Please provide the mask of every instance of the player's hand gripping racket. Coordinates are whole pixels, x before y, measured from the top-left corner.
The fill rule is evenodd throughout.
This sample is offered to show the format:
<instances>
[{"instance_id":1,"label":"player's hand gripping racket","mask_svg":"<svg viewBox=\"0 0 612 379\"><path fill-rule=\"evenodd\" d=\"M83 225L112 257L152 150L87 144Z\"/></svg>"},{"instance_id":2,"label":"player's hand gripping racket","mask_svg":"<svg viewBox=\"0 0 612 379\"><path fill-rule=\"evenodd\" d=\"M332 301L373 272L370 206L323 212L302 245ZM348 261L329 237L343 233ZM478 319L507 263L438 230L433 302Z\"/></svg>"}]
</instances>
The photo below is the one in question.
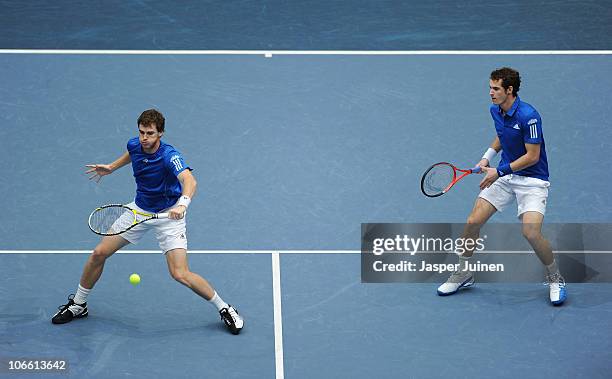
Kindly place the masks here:
<instances>
[{"instance_id":1,"label":"player's hand gripping racket","mask_svg":"<svg viewBox=\"0 0 612 379\"><path fill-rule=\"evenodd\" d=\"M88 222L90 229L95 233L104 236L111 236L120 234L125 232L142 223L155 219L168 218L168 213L151 214L138 211L125 205L117 204L109 204L97 208L90 214Z\"/></svg>"},{"instance_id":2,"label":"player's hand gripping racket","mask_svg":"<svg viewBox=\"0 0 612 379\"><path fill-rule=\"evenodd\" d=\"M423 175L421 181L421 189L424 195L430 197L435 197L443 195L447 192L459 181L468 175L482 172L481 171L481 167L477 166L471 169L464 170L460 169L449 163L445 162L440 162L429 167Z\"/></svg>"}]
</instances>

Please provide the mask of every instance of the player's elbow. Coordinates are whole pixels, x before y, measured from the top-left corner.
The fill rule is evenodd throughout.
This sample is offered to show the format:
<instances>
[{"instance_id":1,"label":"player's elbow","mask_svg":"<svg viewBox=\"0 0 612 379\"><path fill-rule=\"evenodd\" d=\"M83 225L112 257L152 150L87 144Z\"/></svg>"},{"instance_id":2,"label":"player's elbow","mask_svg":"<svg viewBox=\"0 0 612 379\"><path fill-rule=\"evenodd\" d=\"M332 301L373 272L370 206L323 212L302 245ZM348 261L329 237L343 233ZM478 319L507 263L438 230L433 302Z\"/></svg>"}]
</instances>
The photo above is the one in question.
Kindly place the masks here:
<instances>
[{"instance_id":1,"label":"player's elbow","mask_svg":"<svg viewBox=\"0 0 612 379\"><path fill-rule=\"evenodd\" d=\"M187 188L192 188L194 189L194 191L197 186L197 182L194 176L189 172L185 171L184 175L183 173L179 176L179 180L181 184L182 187Z\"/></svg>"}]
</instances>

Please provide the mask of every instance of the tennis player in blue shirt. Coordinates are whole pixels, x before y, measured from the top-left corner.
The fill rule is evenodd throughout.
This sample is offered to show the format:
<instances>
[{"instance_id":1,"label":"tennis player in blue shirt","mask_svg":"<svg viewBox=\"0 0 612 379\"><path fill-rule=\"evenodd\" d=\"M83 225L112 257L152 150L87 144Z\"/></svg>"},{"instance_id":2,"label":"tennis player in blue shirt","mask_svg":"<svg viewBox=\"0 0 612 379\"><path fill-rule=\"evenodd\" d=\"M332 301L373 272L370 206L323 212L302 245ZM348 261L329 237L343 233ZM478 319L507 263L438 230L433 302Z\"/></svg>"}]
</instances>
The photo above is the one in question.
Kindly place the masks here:
<instances>
[{"instance_id":1,"label":"tennis player in blue shirt","mask_svg":"<svg viewBox=\"0 0 612 379\"><path fill-rule=\"evenodd\" d=\"M566 299L565 282L559 271L550 244L541 233L541 229L545 213L548 194L549 180L548 166L541 117L535 108L519 98L518 93L521 82L519 72L513 69L505 67L492 72L490 76L490 94L493 105L489 108L497 135L479 163L485 176L480 185L481 191L469 216L463 237L476 239L479 235L480 227L497 211L501 211L516 199L518 206L518 216L522 222L522 233L546 268L551 304L561 305ZM460 270L453 273L447 281L438 288L438 294L442 296L454 294L460 289L474 284L474 274L465 268L465 262L473 255L473 250L464 253L460 258ZM501 162L497 168L489 168L489 162L501 151Z\"/></svg>"},{"instance_id":2,"label":"tennis player in blue shirt","mask_svg":"<svg viewBox=\"0 0 612 379\"><path fill-rule=\"evenodd\" d=\"M154 230L160 247L165 255L171 276L216 307L220 314L222 320L233 334L238 334L245 323L235 308L224 302L210 284L198 274L190 271L187 258L186 211L196 190L197 183L181 154L170 145L161 141L165 128L165 117L154 108L143 112L137 120L139 136L128 141L127 151L111 164L99 164L87 165L90 178L99 181L103 177L126 165L131 163L137 187L135 200L127 206L142 212L149 213L168 212L170 218L154 220L137 226L120 235L104 236L87 260L75 296L70 295L68 303L60 307L52 319L53 324L62 324L88 315L87 297L102 273L106 259L123 247L131 243L137 243L150 228Z\"/></svg>"}]
</instances>

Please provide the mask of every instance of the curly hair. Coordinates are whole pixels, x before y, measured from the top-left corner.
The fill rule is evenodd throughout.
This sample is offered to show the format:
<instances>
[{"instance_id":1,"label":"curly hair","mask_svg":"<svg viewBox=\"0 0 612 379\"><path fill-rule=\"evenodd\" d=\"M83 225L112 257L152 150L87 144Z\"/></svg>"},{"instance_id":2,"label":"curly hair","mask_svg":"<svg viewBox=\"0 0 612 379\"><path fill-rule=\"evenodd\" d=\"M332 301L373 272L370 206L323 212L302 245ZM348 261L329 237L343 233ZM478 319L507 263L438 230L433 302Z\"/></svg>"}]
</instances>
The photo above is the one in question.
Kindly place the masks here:
<instances>
[{"instance_id":1,"label":"curly hair","mask_svg":"<svg viewBox=\"0 0 612 379\"><path fill-rule=\"evenodd\" d=\"M507 90L511 85L513 88L512 96L517 96L520 86L521 80L519 72L511 68L507 67L502 67L491 72L490 79L496 81L502 79L502 87Z\"/></svg>"},{"instance_id":2,"label":"curly hair","mask_svg":"<svg viewBox=\"0 0 612 379\"><path fill-rule=\"evenodd\" d=\"M165 119L162 113L155 109L144 110L140 116L137 121L137 125L141 125L146 126L155 124L158 132L164 132L165 126Z\"/></svg>"}]
</instances>

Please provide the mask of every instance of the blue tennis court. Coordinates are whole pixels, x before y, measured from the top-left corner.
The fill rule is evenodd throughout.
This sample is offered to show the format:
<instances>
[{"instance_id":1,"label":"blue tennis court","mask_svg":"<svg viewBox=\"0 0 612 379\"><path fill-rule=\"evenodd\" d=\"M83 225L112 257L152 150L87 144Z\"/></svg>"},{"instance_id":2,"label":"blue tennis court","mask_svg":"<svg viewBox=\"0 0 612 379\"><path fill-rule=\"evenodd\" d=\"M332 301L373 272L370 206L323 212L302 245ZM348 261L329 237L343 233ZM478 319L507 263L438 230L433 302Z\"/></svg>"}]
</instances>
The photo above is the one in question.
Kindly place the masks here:
<instances>
[{"instance_id":1,"label":"blue tennis court","mask_svg":"<svg viewBox=\"0 0 612 379\"><path fill-rule=\"evenodd\" d=\"M276 2L230 2L213 10L203 3L176 7L157 1L129 2L98 9L87 22L84 6L3 3L11 21L0 26L0 112L4 168L0 188L0 295L0 377L365 378L521 377L607 378L612 367L609 318L612 307L612 284L597 278L580 283L568 283L569 299L562 307L552 307L540 282L480 283L458 295L442 299L435 292L444 275L425 283L362 283L360 257L362 223L464 223L478 192L478 180L470 177L446 195L433 200L422 196L419 185L422 172L435 161L448 160L465 167L472 165L494 136L489 110L488 76L493 68L509 65L522 72L521 98L535 105L542 116L552 182L545 223L611 223L610 189L605 179L612 131L605 109L612 80L611 52L568 51L609 48L608 8L596 2L558 4L558 29L543 5L534 5L526 29L545 24L540 33L505 35L496 42L494 9L471 2L445 7L439 18L426 20L432 5L407 6L390 2L331 5ZM86 163L109 163L124 152L127 140L137 135L136 118L147 108L161 109L167 119L164 140L179 149L200 184L187 218L191 269L207 278L245 318L245 328L238 337L227 333L214 308L173 280L153 235L111 257L89 298L89 317L61 326L49 321L68 295L75 292L85 260L100 238L87 228L87 216L97 205L132 202L136 185L128 166L94 184L83 174ZM65 372L19 372L7 369L10 360L66 360ZM516 223L515 207L494 217L493 223ZM566 51L499 53L500 49L559 50ZM492 50L474 53L432 52L428 50ZM127 277L138 272L143 282L133 287ZM133 25L140 14L150 28ZM518 16L530 15L523 3ZM467 17L480 9L483 18ZM608 276L610 266L597 268Z\"/></svg>"}]
</instances>

